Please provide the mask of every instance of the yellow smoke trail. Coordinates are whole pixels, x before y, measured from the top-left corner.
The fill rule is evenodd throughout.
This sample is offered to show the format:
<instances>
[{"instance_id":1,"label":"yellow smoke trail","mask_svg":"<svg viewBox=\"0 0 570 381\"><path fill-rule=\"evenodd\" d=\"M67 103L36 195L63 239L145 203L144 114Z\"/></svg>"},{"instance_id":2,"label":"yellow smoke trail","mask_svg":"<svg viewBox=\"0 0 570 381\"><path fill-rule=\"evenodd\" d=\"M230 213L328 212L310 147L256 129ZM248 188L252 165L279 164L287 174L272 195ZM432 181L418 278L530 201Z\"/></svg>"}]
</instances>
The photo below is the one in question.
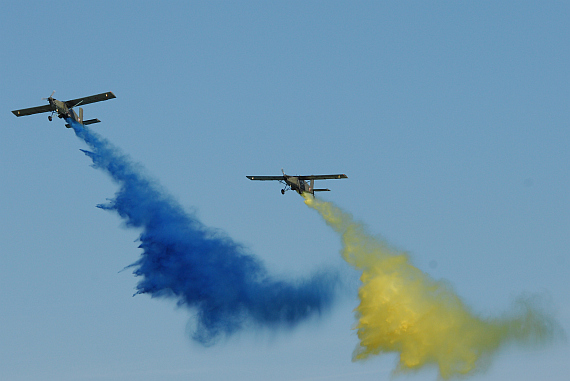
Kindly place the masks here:
<instances>
[{"instance_id":1,"label":"yellow smoke trail","mask_svg":"<svg viewBox=\"0 0 570 381\"><path fill-rule=\"evenodd\" d=\"M411 264L407 254L396 252L381 241L367 234L362 224L355 222L351 216L330 203L306 195L305 203L320 213L325 220L342 238L343 247L341 252L344 259L351 265L362 272L361 279L362 284L358 292L360 303L355 311L357 321L355 328L360 342L353 354L353 360L363 360L372 355L390 352L400 353L398 371L417 370L427 365L436 365L442 378L469 374L483 367L486 359L503 344L510 341L526 343L542 343L552 338L557 325L555 321L533 307L531 301L519 301L519 312L511 314L513 316L486 320L474 315L444 282L434 280Z\"/></svg>"}]
</instances>

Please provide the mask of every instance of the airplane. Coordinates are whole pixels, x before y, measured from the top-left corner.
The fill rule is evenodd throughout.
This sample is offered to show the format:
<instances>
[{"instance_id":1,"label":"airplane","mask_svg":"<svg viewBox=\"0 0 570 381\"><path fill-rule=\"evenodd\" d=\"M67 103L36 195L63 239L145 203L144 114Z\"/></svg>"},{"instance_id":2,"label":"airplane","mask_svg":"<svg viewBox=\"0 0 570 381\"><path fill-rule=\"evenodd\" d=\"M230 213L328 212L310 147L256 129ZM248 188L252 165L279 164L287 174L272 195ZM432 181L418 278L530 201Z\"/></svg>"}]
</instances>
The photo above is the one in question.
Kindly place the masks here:
<instances>
[{"instance_id":1,"label":"airplane","mask_svg":"<svg viewBox=\"0 0 570 381\"><path fill-rule=\"evenodd\" d=\"M289 190L295 191L301 195L304 193L309 193L314 196L314 192L330 191L330 189L324 189L314 188L314 180L336 179L347 178L346 174L322 175L290 176L285 174L282 168L283 176L245 176L251 180L269 181L273 180L278 181L286 186L281 191L282 194ZM311 181L308 184L307 180Z\"/></svg>"},{"instance_id":2,"label":"airplane","mask_svg":"<svg viewBox=\"0 0 570 381\"><path fill-rule=\"evenodd\" d=\"M76 122L82 125L87 125L101 122L97 119L83 120L83 109L79 107L79 115L72 109L77 106L106 100L116 98L116 97L112 92L108 92L67 101L60 101L52 97L56 90L54 90L48 98L42 98L50 103L47 105L11 111L17 117L29 115L38 113L51 112L51 115L48 116L48 120L52 121L54 113L57 113L59 118L71 119ZM66 124L66 128L71 128L71 124Z\"/></svg>"}]
</instances>

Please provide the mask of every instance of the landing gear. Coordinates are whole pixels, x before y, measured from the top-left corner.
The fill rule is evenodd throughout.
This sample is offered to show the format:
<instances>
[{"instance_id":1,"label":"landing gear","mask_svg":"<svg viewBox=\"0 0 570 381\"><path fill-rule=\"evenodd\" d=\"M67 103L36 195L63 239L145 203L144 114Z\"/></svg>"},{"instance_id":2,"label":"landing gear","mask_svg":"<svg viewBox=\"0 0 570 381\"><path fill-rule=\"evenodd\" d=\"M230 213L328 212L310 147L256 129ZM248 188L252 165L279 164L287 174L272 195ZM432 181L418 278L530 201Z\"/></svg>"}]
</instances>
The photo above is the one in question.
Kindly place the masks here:
<instances>
[{"instance_id":1,"label":"landing gear","mask_svg":"<svg viewBox=\"0 0 570 381\"><path fill-rule=\"evenodd\" d=\"M49 121L52 121L53 119L51 115L49 115L48 118Z\"/></svg>"},{"instance_id":2,"label":"landing gear","mask_svg":"<svg viewBox=\"0 0 570 381\"><path fill-rule=\"evenodd\" d=\"M284 195L286 191L291 190L291 188L284 180L280 180L280 184L281 182L284 186L283 190L282 188L281 190L281 194Z\"/></svg>"}]
</instances>

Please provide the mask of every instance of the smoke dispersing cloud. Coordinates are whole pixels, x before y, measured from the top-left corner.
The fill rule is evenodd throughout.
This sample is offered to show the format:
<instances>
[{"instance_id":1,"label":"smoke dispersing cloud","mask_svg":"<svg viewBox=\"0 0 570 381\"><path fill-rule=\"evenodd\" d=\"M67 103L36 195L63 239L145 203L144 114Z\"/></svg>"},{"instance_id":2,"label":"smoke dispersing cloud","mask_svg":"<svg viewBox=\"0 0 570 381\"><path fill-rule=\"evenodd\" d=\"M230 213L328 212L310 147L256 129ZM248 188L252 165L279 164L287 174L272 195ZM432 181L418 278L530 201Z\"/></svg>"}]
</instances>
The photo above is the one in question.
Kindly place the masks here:
<instances>
[{"instance_id":1,"label":"smoke dispersing cloud","mask_svg":"<svg viewBox=\"0 0 570 381\"><path fill-rule=\"evenodd\" d=\"M218 230L206 227L194 216L184 211L178 203L161 189L159 185L142 174L140 167L101 137L73 121L68 119L77 136L86 142L90 150L82 150L93 162L93 166L108 173L120 187L113 199L98 208L117 212L129 227L142 229L139 246L143 251L139 260L129 266L140 279L136 287L138 294L175 299L180 306L184 306L196 311L196 328L191 337L205 345L212 344L221 337L229 335L241 329L254 326L263 326L272 328L291 327L330 308L334 300L338 281L338 274L330 270L317 271L309 278L295 281L276 279L269 275L261 262L240 245Z\"/></svg>"},{"instance_id":2,"label":"smoke dispersing cloud","mask_svg":"<svg viewBox=\"0 0 570 381\"><path fill-rule=\"evenodd\" d=\"M141 258L129 266L140 279L136 287L138 294L174 299L180 305L196 311L196 328L191 337L205 345L211 345L218 339L248 327L263 326L275 329L294 326L329 309L334 301L339 283L338 272L322 270L305 279L295 281L276 279L268 274L262 263L224 233L205 226L194 216L188 213L154 181L143 175L141 168L103 138L68 119L76 134L91 148L83 151L93 162L93 167L104 170L120 186L114 198L97 207L118 213L128 227L141 229L140 240ZM484 319L473 314L446 283L434 280L411 264L407 254L394 251L384 242L367 234L365 227L333 204L307 196L304 203L320 213L325 222L342 237L342 256L352 266L361 272L361 285L358 291L359 304L355 311L359 343L353 354L353 361L364 360L371 356L390 352L399 353L399 361L396 371L418 370L426 366L436 365L442 379L472 373L483 368L494 353L504 344L510 342L526 345L536 345L546 343L564 333L554 319L540 309L533 298L521 298L512 312L497 318Z\"/></svg>"},{"instance_id":3,"label":"smoke dispersing cloud","mask_svg":"<svg viewBox=\"0 0 570 381\"><path fill-rule=\"evenodd\" d=\"M359 304L355 311L357 320L356 327L359 343L353 354L353 360L364 360L373 355L391 352L400 354L397 371L419 370L427 365L437 365L441 379L447 379L454 376L466 375L482 369L499 347L508 342L526 345L537 345L546 343L564 333L554 319L540 309L534 297L521 298L517 301L515 310L498 318L484 319L474 315L446 283L434 280L411 264L407 255L393 250L385 243L367 233L363 225L354 221L352 216L330 203L307 196L304 202L319 213L330 227L342 237L342 256L348 263L361 272L361 286L358 292Z\"/></svg>"}]
</instances>

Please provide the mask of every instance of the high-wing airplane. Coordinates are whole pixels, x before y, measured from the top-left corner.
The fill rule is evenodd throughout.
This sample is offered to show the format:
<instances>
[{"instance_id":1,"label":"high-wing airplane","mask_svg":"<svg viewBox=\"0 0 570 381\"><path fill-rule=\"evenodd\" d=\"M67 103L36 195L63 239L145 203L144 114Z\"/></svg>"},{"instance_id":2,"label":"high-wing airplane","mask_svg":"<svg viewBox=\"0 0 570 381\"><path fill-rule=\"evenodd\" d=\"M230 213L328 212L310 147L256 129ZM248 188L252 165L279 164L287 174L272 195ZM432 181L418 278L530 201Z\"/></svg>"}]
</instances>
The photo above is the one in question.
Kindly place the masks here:
<instances>
[{"instance_id":1,"label":"high-wing airplane","mask_svg":"<svg viewBox=\"0 0 570 381\"><path fill-rule=\"evenodd\" d=\"M80 106L78 115L73 109L75 107L81 105L98 102L110 99L117 98L112 92L108 92L67 101L60 101L52 97L55 92L54 90L49 98L42 98L48 101L49 105L40 106L12 111L12 113L18 117L23 116L30 115L38 113L51 112L51 115L48 116L48 120L52 121L54 112L55 114L56 112L59 118L68 118L83 125L87 125L100 122L100 120L96 119L83 120L83 110ZM71 127L69 124L66 124L67 129Z\"/></svg>"},{"instance_id":2,"label":"high-wing airplane","mask_svg":"<svg viewBox=\"0 0 570 381\"><path fill-rule=\"evenodd\" d=\"M314 197L314 192L329 191L331 189L324 189L314 188L314 180L336 179L347 178L346 174L322 175L290 176L285 174L282 168L283 176L245 176L251 180L269 181L273 180L278 181L286 186L280 191L283 195L287 190L291 190L295 191L301 195L304 193L311 193ZM306 181L309 180L309 183Z\"/></svg>"}]
</instances>

